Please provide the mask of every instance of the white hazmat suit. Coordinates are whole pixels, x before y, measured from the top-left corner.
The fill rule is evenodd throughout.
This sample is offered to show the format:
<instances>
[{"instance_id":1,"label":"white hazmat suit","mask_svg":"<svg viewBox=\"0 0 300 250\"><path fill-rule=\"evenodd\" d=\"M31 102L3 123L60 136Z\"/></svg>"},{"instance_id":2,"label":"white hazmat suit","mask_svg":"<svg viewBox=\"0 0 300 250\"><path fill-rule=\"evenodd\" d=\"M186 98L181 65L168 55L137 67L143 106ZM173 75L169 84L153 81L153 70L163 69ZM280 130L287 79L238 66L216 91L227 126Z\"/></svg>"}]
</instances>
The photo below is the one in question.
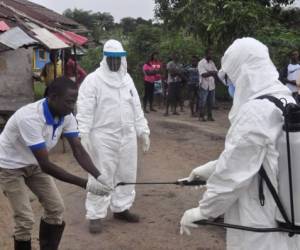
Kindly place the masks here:
<instances>
[{"instance_id":1,"label":"white hazmat suit","mask_svg":"<svg viewBox=\"0 0 300 250\"><path fill-rule=\"evenodd\" d=\"M231 124L225 140L225 148L218 159L194 169L190 175L190 179L199 176L203 178L208 177L207 184L207 189L199 203L199 207L188 210L184 213L181 222L181 230L187 232L188 227L194 226L190 223L197 220L215 218L225 213L225 223L254 227L277 227L276 218L276 205L272 196L264 182L265 206L260 206L258 186L258 172L262 164L276 189L278 185L277 181L278 169L278 152L276 142L282 132L283 120L281 111L272 103L266 99L260 100L254 98L264 95L270 95L280 98L284 98L289 102L294 102L290 91L278 79L278 72L270 59L267 47L253 38L242 38L235 41L226 51L222 59L222 69L235 84L235 91L232 108L229 114L229 119ZM235 250L248 250L252 249L263 250L285 250L289 249L293 250L300 249L300 236L289 237L287 233L256 233L231 229L227 229L226 249Z\"/></svg>"},{"instance_id":2,"label":"white hazmat suit","mask_svg":"<svg viewBox=\"0 0 300 250\"><path fill-rule=\"evenodd\" d=\"M149 137L150 132L143 112L141 108L139 97L132 79L127 72L127 64L124 50L120 42L113 40L108 40L104 46L104 56L99 68L95 71L87 76L80 87L77 105L77 117L79 130L82 138L83 144L90 155L94 163L101 172L101 178L108 186L113 187L120 182L136 182L137 160L137 136L142 137L145 151L149 148ZM107 209L110 204L111 210L115 213L120 213L130 208L135 198L135 189L133 185L116 187L110 196L98 196L88 193L86 201L87 219L92 220L100 219L106 217L107 213ZM117 72L111 71L107 63L106 55L114 57L116 53L121 55L121 66Z\"/></svg>"}]
</instances>

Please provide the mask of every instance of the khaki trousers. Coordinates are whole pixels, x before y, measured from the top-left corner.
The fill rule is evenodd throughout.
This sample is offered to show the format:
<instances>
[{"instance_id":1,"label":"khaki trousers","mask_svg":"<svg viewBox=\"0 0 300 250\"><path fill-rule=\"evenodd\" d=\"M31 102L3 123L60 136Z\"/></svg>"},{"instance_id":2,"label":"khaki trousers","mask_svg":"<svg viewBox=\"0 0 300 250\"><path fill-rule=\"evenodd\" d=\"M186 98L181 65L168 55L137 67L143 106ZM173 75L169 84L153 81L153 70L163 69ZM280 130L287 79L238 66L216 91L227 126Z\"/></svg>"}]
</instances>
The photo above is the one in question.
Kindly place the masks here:
<instances>
[{"instance_id":1,"label":"khaki trousers","mask_svg":"<svg viewBox=\"0 0 300 250\"><path fill-rule=\"evenodd\" d=\"M62 224L63 220L64 204L61 196L52 177L47 174L42 172L39 166L33 166L33 165L18 169L5 169L0 167L0 186L5 195L8 199L12 208L14 215L15 228L14 229L14 236L16 240L26 241L31 239L31 233L34 222L34 216L30 202L30 198L27 187L37 196L44 209L43 220L49 224Z\"/></svg>"}]
</instances>

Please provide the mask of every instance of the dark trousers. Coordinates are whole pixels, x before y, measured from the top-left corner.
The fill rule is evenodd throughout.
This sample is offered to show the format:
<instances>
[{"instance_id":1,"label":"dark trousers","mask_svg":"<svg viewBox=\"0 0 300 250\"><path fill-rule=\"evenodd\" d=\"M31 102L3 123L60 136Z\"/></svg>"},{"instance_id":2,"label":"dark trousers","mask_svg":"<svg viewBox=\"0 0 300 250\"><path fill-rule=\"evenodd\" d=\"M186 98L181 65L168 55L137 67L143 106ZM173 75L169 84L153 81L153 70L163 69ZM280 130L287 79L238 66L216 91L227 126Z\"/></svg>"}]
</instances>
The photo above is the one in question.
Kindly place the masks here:
<instances>
[{"instance_id":1,"label":"dark trousers","mask_svg":"<svg viewBox=\"0 0 300 250\"><path fill-rule=\"evenodd\" d=\"M176 113L176 109L178 104L180 104L181 96L181 89L182 87L181 82L170 82L168 85L167 106L166 104L166 114L168 114L169 108L170 105L171 107L171 109L173 113Z\"/></svg>"},{"instance_id":2,"label":"dark trousers","mask_svg":"<svg viewBox=\"0 0 300 250\"><path fill-rule=\"evenodd\" d=\"M188 96L191 112L193 115L195 111L195 107L196 105L196 109L197 111L198 93L198 86L195 84L189 84L188 87Z\"/></svg>"},{"instance_id":3,"label":"dark trousers","mask_svg":"<svg viewBox=\"0 0 300 250\"><path fill-rule=\"evenodd\" d=\"M148 101L150 105L150 109L151 109L153 104L154 88L154 83L148 82L145 81L144 84L144 90L143 105L144 109L146 109L147 103Z\"/></svg>"},{"instance_id":4,"label":"dark trousers","mask_svg":"<svg viewBox=\"0 0 300 250\"><path fill-rule=\"evenodd\" d=\"M205 115L205 114L207 111L207 115L210 119L212 116L212 109L214 102L215 90L206 90L202 88L200 88L199 91L199 113L200 117L204 117ZM205 113L205 108L206 110L206 112Z\"/></svg>"}]
</instances>

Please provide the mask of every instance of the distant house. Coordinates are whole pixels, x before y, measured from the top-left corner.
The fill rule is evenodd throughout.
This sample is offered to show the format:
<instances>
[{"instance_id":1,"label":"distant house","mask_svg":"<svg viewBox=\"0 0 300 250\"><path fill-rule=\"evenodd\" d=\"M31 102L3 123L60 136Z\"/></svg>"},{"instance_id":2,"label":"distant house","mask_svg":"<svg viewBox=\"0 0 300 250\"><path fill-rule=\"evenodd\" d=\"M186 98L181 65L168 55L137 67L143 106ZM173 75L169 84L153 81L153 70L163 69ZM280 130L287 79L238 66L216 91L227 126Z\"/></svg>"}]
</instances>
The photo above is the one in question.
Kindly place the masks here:
<instances>
[{"instance_id":1,"label":"distant house","mask_svg":"<svg viewBox=\"0 0 300 250\"><path fill-rule=\"evenodd\" d=\"M14 112L18 108L34 100L33 85L33 70L40 70L49 60L49 56L48 51L55 49L62 50L73 47L81 46L88 41L83 35L89 31L86 28L74 21L42 6L26 0L0 0L0 115Z\"/></svg>"},{"instance_id":2,"label":"distant house","mask_svg":"<svg viewBox=\"0 0 300 250\"><path fill-rule=\"evenodd\" d=\"M49 54L49 52L45 49L41 47L39 49L38 47L34 49L33 56L33 69L34 71L38 71L42 69L45 65L47 63L50 61Z\"/></svg>"}]
</instances>

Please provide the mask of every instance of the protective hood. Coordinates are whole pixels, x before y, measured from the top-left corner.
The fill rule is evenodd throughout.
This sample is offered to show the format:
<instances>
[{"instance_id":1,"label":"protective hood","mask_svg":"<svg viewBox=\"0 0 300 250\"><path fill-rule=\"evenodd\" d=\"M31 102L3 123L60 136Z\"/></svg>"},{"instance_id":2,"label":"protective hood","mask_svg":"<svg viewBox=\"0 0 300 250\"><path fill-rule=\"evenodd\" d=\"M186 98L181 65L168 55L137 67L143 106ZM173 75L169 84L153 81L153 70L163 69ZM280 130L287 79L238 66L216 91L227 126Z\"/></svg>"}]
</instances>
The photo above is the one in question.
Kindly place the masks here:
<instances>
[{"instance_id":1,"label":"protective hood","mask_svg":"<svg viewBox=\"0 0 300 250\"><path fill-rule=\"evenodd\" d=\"M107 41L104 45L103 50L103 58L100 64L100 68L98 68L96 72L99 76L104 82L112 87L117 88L119 88L123 86L128 83L130 77L128 76L127 75L127 67L126 52L123 48L122 44L118 41L112 39ZM107 57L121 57L121 64L120 69L116 72L111 71L107 63Z\"/></svg>"},{"instance_id":2,"label":"protective hood","mask_svg":"<svg viewBox=\"0 0 300 250\"><path fill-rule=\"evenodd\" d=\"M229 120L232 122L243 104L262 95L271 95L279 97L291 96L291 93L288 88L281 83L278 79L279 75L269 56L268 48L264 44L253 38L242 38L234 41L232 45L225 52L221 62L222 71L226 72L229 77L232 81L235 87L235 92L233 101L233 105L229 114Z\"/></svg>"}]
</instances>

